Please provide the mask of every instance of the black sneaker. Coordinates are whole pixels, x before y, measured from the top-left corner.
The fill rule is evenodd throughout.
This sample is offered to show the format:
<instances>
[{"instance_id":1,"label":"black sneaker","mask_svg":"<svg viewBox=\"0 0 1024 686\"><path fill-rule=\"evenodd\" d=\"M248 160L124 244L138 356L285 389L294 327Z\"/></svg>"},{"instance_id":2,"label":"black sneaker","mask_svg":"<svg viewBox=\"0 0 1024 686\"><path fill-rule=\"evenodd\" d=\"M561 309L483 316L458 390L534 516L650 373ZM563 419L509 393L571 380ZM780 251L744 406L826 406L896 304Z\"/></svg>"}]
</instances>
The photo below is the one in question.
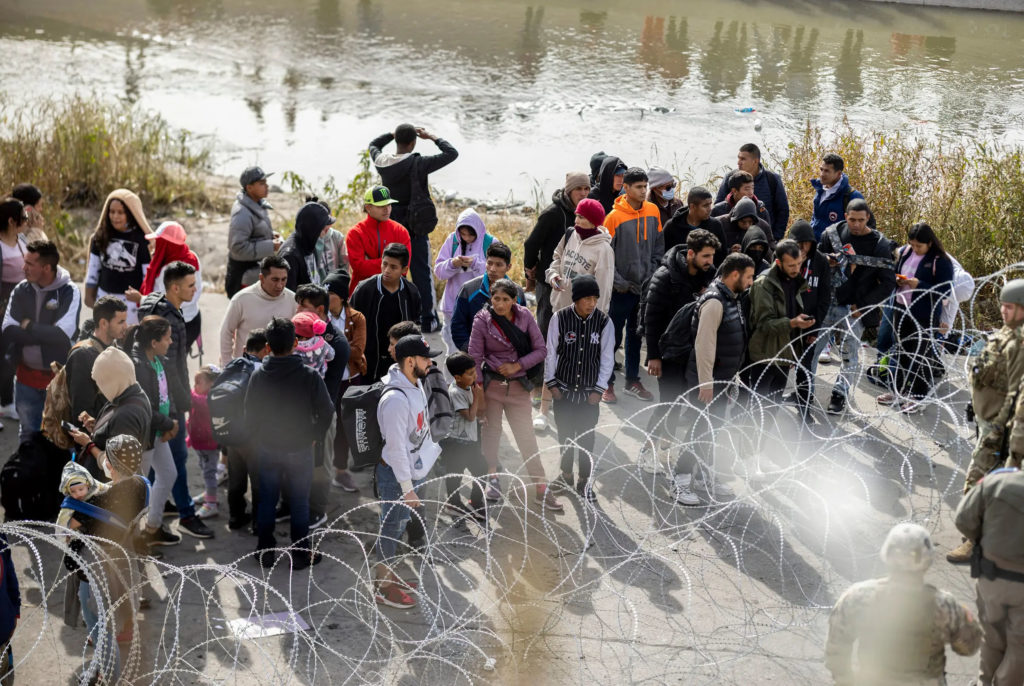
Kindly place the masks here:
<instances>
[{"instance_id":1,"label":"black sneaker","mask_svg":"<svg viewBox=\"0 0 1024 686\"><path fill-rule=\"evenodd\" d=\"M290 508L284 505L280 505L275 512L275 522L282 522L290 520Z\"/></svg>"},{"instance_id":2,"label":"black sneaker","mask_svg":"<svg viewBox=\"0 0 1024 686\"><path fill-rule=\"evenodd\" d=\"M301 570L320 563L323 559L322 553L316 552L311 555L306 552L294 553L292 560L292 570Z\"/></svg>"},{"instance_id":3,"label":"black sneaker","mask_svg":"<svg viewBox=\"0 0 1024 686\"><path fill-rule=\"evenodd\" d=\"M615 361L613 365L613 370L616 372L621 372L624 368L623 363L618 361Z\"/></svg>"},{"instance_id":4,"label":"black sneaker","mask_svg":"<svg viewBox=\"0 0 1024 686\"><path fill-rule=\"evenodd\" d=\"M161 526L155 530L146 529L141 535L142 541L148 546L170 546L180 544L181 537L171 533Z\"/></svg>"},{"instance_id":5,"label":"black sneaker","mask_svg":"<svg viewBox=\"0 0 1024 686\"><path fill-rule=\"evenodd\" d=\"M324 525L327 521L327 514L311 510L309 517L309 529L316 529Z\"/></svg>"},{"instance_id":6,"label":"black sneaker","mask_svg":"<svg viewBox=\"0 0 1024 686\"><path fill-rule=\"evenodd\" d=\"M177 506L171 501L167 501L164 505L163 510L163 515L165 518L170 517L179 517L179 510Z\"/></svg>"},{"instance_id":7,"label":"black sneaker","mask_svg":"<svg viewBox=\"0 0 1024 686\"><path fill-rule=\"evenodd\" d=\"M846 397L840 393L836 392L833 392L827 409L827 413L833 415L840 415L844 413L846 406Z\"/></svg>"},{"instance_id":8,"label":"black sneaker","mask_svg":"<svg viewBox=\"0 0 1024 686\"><path fill-rule=\"evenodd\" d=\"M239 516L230 518L228 524L229 530L237 530L243 528L252 521L252 515L246 512Z\"/></svg>"},{"instance_id":9,"label":"black sneaker","mask_svg":"<svg viewBox=\"0 0 1024 686\"><path fill-rule=\"evenodd\" d=\"M276 553L271 550L256 550L253 554L260 565L263 569L268 569L272 567L276 560Z\"/></svg>"},{"instance_id":10,"label":"black sneaker","mask_svg":"<svg viewBox=\"0 0 1024 686\"><path fill-rule=\"evenodd\" d=\"M578 495L589 503L596 503L597 499L591 484L584 481L579 481L575 489Z\"/></svg>"},{"instance_id":11,"label":"black sneaker","mask_svg":"<svg viewBox=\"0 0 1024 686\"><path fill-rule=\"evenodd\" d=\"M214 534L212 530L196 516L192 516L179 520L179 531L180 531L196 538L205 539L213 538Z\"/></svg>"},{"instance_id":12,"label":"black sneaker","mask_svg":"<svg viewBox=\"0 0 1024 686\"><path fill-rule=\"evenodd\" d=\"M549 487L552 492L561 494L570 492L574 490L574 486L571 478L566 478L565 474L560 474L556 479L550 482Z\"/></svg>"},{"instance_id":13,"label":"black sneaker","mask_svg":"<svg viewBox=\"0 0 1024 686\"><path fill-rule=\"evenodd\" d=\"M799 405L800 401L796 391L783 397L781 402L784 404L793 405Z\"/></svg>"}]
</instances>

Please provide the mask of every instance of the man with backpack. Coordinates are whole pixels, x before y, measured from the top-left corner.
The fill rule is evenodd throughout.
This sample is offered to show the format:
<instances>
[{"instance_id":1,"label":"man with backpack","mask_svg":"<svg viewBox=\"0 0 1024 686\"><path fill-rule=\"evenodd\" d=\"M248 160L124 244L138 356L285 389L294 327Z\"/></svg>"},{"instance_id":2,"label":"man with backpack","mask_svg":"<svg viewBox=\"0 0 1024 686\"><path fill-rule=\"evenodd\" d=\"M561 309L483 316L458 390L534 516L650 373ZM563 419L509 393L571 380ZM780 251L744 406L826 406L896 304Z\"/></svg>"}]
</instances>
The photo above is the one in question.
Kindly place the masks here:
<instances>
[{"instance_id":1,"label":"man with backpack","mask_svg":"<svg viewBox=\"0 0 1024 686\"><path fill-rule=\"evenodd\" d=\"M424 300L420 318L421 325L426 333L438 330L439 324L434 308L434 293L431 263L432 256L429 235L436 227L438 219L429 188L429 175L448 165L458 157L458 152L450 143L420 127L401 123L393 133L384 133L369 143L370 155L383 184L390 189L391 195L398 203L393 209L393 219L408 230L411 241L411 278ZM418 139L432 140L440 150L439 154L427 156L414 152ZM396 153L386 153L382 149L393 140L396 145ZM358 283L353 273L353 284Z\"/></svg>"},{"instance_id":2,"label":"man with backpack","mask_svg":"<svg viewBox=\"0 0 1024 686\"><path fill-rule=\"evenodd\" d=\"M376 412L377 423L381 428L384 446L375 474L378 495L381 502L380 531L376 546L379 562L376 568L376 587L375 600L380 604L405 609L415 606L415 600L405 591L413 589L391 569L397 555L397 545L412 511L420 507L421 502L416 490L421 485L440 453L440 446L432 439L426 392L422 383L433 364L431 359L440 355L441 351L431 350L423 335L408 335L399 340L395 346L396 363L390 367Z\"/></svg>"},{"instance_id":3,"label":"man with backpack","mask_svg":"<svg viewBox=\"0 0 1024 686\"><path fill-rule=\"evenodd\" d=\"M81 294L67 270L59 266L60 255L56 246L51 241L35 241L27 245L24 257L24 279L12 290L2 325L4 343L17 366L15 380L15 404L19 420L19 441L24 441L40 429L47 387L52 378L51 363L65 364L72 344L78 334L78 321L81 308Z\"/></svg>"},{"instance_id":4,"label":"man with backpack","mask_svg":"<svg viewBox=\"0 0 1024 686\"><path fill-rule=\"evenodd\" d=\"M124 301L114 296L102 296L93 307L93 316L94 328L88 339L75 345L69 354L65 368L67 389L70 402L70 418L77 418L83 411L95 417L106 401L92 379L92 368L99 353L123 338L127 327L127 306Z\"/></svg>"},{"instance_id":5,"label":"man with backpack","mask_svg":"<svg viewBox=\"0 0 1024 686\"><path fill-rule=\"evenodd\" d=\"M192 300L196 289L196 268L187 262L175 261L166 266L163 273L165 293L153 292L143 298L138 308L139 320L150 315L160 316L170 321L172 342L166 356L168 362L167 375L176 377L176 382L169 384L173 396L173 405L177 412L174 418L180 428L186 426L185 412L191 408L190 379L188 369L188 338L182 305ZM186 464L188 453L185 430L180 430L168 441L178 473L171 493L180 518L179 530L196 538L206 539L214 537L213 531L197 517L188 486ZM155 507L162 507L163 503L155 503Z\"/></svg>"},{"instance_id":6,"label":"man with backpack","mask_svg":"<svg viewBox=\"0 0 1024 686\"><path fill-rule=\"evenodd\" d=\"M647 353L647 371L650 376L658 379L660 405L655 408L647 424L647 432L652 438L656 435L667 438L674 434L678 411L667 404L675 402L685 389L683 382L685 361L663 359L659 343L675 313L702 294L714 278L714 258L722 246L717 237L704 229L693 229L688 233L685 245L678 245L668 251L661 266L655 271L641 305L641 318ZM638 463L648 471L657 472L656 447L651 441L645 441L640 453Z\"/></svg>"},{"instance_id":7,"label":"man with backpack","mask_svg":"<svg viewBox=\"0 0 1024 686\"><path fill-rule=\"evenodd\" d=\"M297 341L294 326L290 320L275 317L266 327L266 338L272 354L250 376L244 402L246 424L252 445L257 454L260 499L257 514L258 545L255 554L261 566L267 569L274 564L276 542L274 534L275 510L282 487L287 489L290 511L291 543L302 547L292 552L292 570L302 569L321 561L321 554L310 549L308 540L310 511L309 498L314 466L314 444L322 442L334 414L334 406L324 383L318 373L305 365L300 357L293 354Z\"/></svg>"},{"instance_id":8,"label":"man with backpack","mask_svg":"<svg viewBox=\"0 0 1024 686\"><path fill-rule=\"evenodd\" d=\"M754 264L750 257L741 253L733 253L726 257L719 270L718 276L695 302L680 309L673 317L659 342L662 360L674 360L683 371L683 387L689 389L687 399L696 408L689 412L691 421L680 421L681 426L693 427L693 433L684 443L700 442L713 445L715 432L720 425L727 400L725 390L743 364L747 342L746 325L739 297L753 282ZM684 505L699 505L701 501L694 489L704 490L713 502L731 496L731 490L706 465L698 465L697 456L689 448L680 454L674 469L675 501Z\"/></svg>"},{"instance_id":9,"label":"man with backpack","mask_svg":"<svg viewBox=\"0 0 1024 686\"><path fill-rule=\"evenodd\" d=\"M264 329L256 329L249 332L243 355L233 360L226 365L208 393L208 400L214 437L218 444L227 448L228 470L228 489L229 529L237 530L252 522L258 507L258 479L255 447L251 444L246 427L244 409L244 398L252 374L270 352ZM252 514L246 512L245 494L247 487L251 488Z\"/></svg>"}]
</instances>

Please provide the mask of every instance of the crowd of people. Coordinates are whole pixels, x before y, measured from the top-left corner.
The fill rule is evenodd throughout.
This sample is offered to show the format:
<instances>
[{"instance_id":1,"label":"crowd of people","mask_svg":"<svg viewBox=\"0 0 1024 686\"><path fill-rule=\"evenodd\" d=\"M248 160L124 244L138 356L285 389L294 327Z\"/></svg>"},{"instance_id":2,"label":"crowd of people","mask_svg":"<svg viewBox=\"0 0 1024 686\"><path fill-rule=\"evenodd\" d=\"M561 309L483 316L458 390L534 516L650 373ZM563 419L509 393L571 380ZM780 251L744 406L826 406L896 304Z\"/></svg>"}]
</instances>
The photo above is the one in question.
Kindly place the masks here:
<instances>
[{"instance_id":1,"label":"crowd of people","mask_svg":"<svg viewBox=\"0 0 1024 686\"><path fill-rule=\"evenodd\" d=\"M417 586L394 571L403 550L422 550L428 541L420 487L431 472L446 474L444 510L486 529L491 506L510 494L498 454L506 421L521 455L537 507L550 514L564 511L560 493L596 501L592 453L601 404L618 403L617 390L643 403L655 399L641 377L642 363L659 396L638 461L653 472L669 460L675 500L684 507L718 503L733 493L725 473L691 436L721 427L738 387L779 414L791 403L801 427L822 421L814 385L819 364L841 363L823 412L839 416L848 410L867 331L877 331L878 356L866 374L879 388L877 402L911 415L925 408L944 373L942 357L961 300L971 296L973 282L926 222L908 228L901 248L879 231L868 199L852 188L839 155L827 154L809 188L815 210L810 218L792 218L782 179L763 165L757 145L744 145L716 194L701 186L682 191L667 169L630 166L614 155L595 154L588 172L570 171L524 242L524 285L508 278L514 253L473 208L464 210L434 256L428 239L439 223L429 192L428 175L458 158L451 143L406 123L370 142L369 152L382 182L365 192L365 219L341 232L327 203L308 198L287 240L274 228L268 209L268 174L258 167L244 169L230 218L225 288L230 301L220 326L219 360L189 378L188 355L199 343L201 268L182 225L169 221L152 230L139 197L127 188L110 192L90 241L84 298L93 316L81 323L82 293L62 266L56 246L41 236L40 193L27 184L0 205L4 364L0 380L1 412L18 420L23 441L40 434L77 452L61 483L69 527L124 543L128 535L110 522L140 523L128 549L153 556L185 535L211 539L210 518L219 516L218 483L226 480L228 529L250 529L257 537L255 558L266 568L281 560L274 523L289 519L291 543L285 553L296 571L321 561L309 532L327 522L329 488L358 492L351 470L371 466L380 512L375 589L377 603L402 609L415 606ZM969 474L960 523L966 540L950 561L987 560L1017 622L1024 611L1024 548L988 542L988 515L1012 519L989 501L1012 500L1020 478L1015 472L984 477L1024 453L1024 406L1016 393L1024 368L1024 283L1012 282L1002 293L1005 328L994 335L971 376L980 437ZM984 665L1020 675L1020 640L1007 642L1007 622L981 611L985 635L982 683L1021 683L993 679ZM124 622L99 637L89 578L80 572L82 615L116 671ZM546 475L535 438L553 425L562 451L558 474ZM189 446L198 454L205 491L194 499L188 487ZM354 432L346 416L369 397L375 403ZM353 459L366 453L367 425L379 434L373 459ZM423 335L439 330L447 349L444 361ZM751 455L755 477L773 468L767 456ZM418 140L434 141L438 155L416 153ZM837 674L849 666L836 656L830 665ZM177 534L165 524L167 515L178 517ZM437 302L435 279L445 283Z\"/></svg>"}]
</instances>

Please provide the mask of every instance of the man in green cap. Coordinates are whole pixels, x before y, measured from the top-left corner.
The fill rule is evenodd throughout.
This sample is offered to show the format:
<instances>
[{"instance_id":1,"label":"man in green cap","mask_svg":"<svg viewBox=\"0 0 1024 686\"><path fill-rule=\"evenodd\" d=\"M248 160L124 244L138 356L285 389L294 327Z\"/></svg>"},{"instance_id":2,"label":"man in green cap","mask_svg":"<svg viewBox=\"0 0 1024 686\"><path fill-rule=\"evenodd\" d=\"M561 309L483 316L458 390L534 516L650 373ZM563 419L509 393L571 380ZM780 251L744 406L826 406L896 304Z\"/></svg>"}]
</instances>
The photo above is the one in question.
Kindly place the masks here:
<instances>
[{"instance_id":1,"label":"man in green cap","mask_svg":"<svg viewBox=\"0 0 1024 686\"><path fill-rule=\"evenodd\" d=\"M1021 382L1024 377L1024 348L1021 327L1024 322L1024 279L1015 279L1005 284L1000 294L1000 310L1004 326L999 330L987 336L986 344L979 354L969 361L968 369L973 411L978 431L978 438L967 473L965 494L986 474L1004 465L1008 456L1007 444L1010 437L1010 424L1015 412ZM970 560L974 541L965 540L959 547L947 553L947 561L956 564L967 564ZM1019 449L1018 454L1024 454L1024 425L1017 429Z\"/></svg>"},{"instance_id":2,"label":"man in green cap","mask_svg":"<svg viewBox=\"0 0 1024 686\"><path fill-rule=\"evenodd\" d=\"M346 232L346 249L351 267L350 296L361 281L381 273L381 261L384 249L389 243L402 243L411 255L412 247L409 233L404 226L390 219L393 204L397 202L391 195L387 187L378 185L371 188L364 194L364 206L367 216Z\"/></svg>"}]
</instances>

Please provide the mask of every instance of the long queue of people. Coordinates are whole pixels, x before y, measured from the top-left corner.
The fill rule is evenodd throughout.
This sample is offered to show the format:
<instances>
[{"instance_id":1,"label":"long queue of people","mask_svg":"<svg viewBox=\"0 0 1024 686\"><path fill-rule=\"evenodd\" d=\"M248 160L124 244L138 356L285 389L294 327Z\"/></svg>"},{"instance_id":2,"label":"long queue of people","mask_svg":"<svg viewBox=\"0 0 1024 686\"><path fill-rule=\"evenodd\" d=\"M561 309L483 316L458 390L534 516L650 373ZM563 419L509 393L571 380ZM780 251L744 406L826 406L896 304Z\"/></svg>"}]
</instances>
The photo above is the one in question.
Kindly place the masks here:
<instances>
[{"instance_id":1,"label":"long queue of people","mask_svg":"<svg viewBox=\"0 0 1024 686\"><path fill-rule=\"evenodd\" d=\"M756 145L744 145L717 195L699 185L677 194L677 181L665 169L630 167L614 155L595 154L589 172L570 172L524 243L525 285L508 279L513 253L472 208L463 211L431 261L429 236L439 223L429 195L428 175L458 157L452 145L422 129L403 125L369 144L382 182L365 192L365 218L342 233L328 205L312 197L299 209L293 234L284 240L270 219L268 174L258 167L245 169L231 213L225 288L231 300L220 325L219 361L189 378L188 355L199 345L201 267L182 225L167 221L152 231L138 196L124 188L109 194L92 238L83 298L93 317L79 330L82 297L51 241L25 238L40 199L7 199L0 207L4 347L9 369L0 383L0 402L27 442L39 435L78 452L60 482L69 524L90 533L96 518L75 502L86 500L130 523L150 503L133 546L148 555L180 541L180 534L211 539L210 519L219 515L218 484L226 479L228 528L257 534L256 559L267 568L277 562L274 522L290 519L292 568L300 569L320 562L308 532L326 522L330 487L357 493L351 456L366 453L366 436L348 427L346 409L371 397L380 446L371 466L381 507L375 591L378 603L401 608L414 607L416 586L393 571L401 538L419 550L427 541L420 487L437 462L447 476L445 510L488 526L488 507L503 497L498 445L507 420L539 508L552 514L564 510L559 493L596 501L591 455L601 403L616 404L616 374L624 394L644 403L654 398L641 379L641 356L662 402L652 414L640 462L656 470L661 440L704 424L719 427L737 381L774 405L792 402L804 427L821 421L815 394L816 365L842 359L824 411L835 416L846 412L861 362L861 342L868 329L879 329L879 354L868 375L882 387L876 401L908 414L920 411L944 373L940 350L971 280L926 223L914 224L900 249L878 230L868 201L850 186L841 157L827 154L812 185L814 216L792 221L780 176L764 168ZM687 507L730 497L731 488L710 457L689 446L673 457L674 499ZM975 403L979 424L990 434L1009 420L1011 379L998 402ZM534 435L554 423L562 452L558 475L547 478ZM1024 293L1010 290L1006 338L1018 341ZM188 489L188 447L198 454L205 491L195 499ZM997 465L997 457L977 452L968 487ZM441 328L448 355L442 366L424 335ZM424 157L414 151L418 139L435 141L440 153ZM974 382L984 389L1004 383L988 373ZM473 477L468 504L461 495L465 470ZM96 601L82 583L83 617ZM168 514L179 518L177 535L163 521ZM435 279L445 281L442 299L435 304Z\"/></svg>"}]
</instances>

